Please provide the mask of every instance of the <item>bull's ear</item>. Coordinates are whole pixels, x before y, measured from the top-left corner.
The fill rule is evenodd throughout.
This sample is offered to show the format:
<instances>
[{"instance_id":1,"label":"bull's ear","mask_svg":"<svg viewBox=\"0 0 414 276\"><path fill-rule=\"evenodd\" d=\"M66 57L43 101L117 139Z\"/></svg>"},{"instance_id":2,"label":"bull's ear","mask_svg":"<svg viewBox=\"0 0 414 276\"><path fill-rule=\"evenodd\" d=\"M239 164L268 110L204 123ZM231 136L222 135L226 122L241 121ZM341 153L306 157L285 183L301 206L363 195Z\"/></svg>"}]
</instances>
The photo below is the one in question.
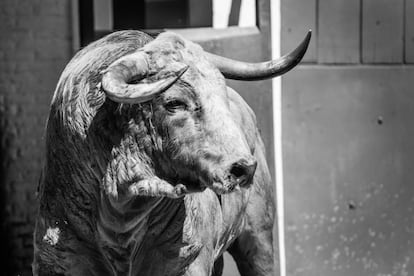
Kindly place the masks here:
<instances>
[{"instance_id":1,"label":"bull's ear","mask_svg":"<svg viewBox=\"0 0 414 276\"><path fill-rule=\"evenodd\" d=\"M102 81L102 87L108 97L112 100L119 103L126 103L130 104L141 103L150 100L159 93L165 90L175 83L188 68L188 66L179 62L173 62L158 72L154 72L154 69L150 68L149 57L144 51L139 51L125 56L115 61L103 72ZM159 75L161 78L150 78L157 80L151 81L145 79L152 74Z\"/></svg>"}]
</instances>

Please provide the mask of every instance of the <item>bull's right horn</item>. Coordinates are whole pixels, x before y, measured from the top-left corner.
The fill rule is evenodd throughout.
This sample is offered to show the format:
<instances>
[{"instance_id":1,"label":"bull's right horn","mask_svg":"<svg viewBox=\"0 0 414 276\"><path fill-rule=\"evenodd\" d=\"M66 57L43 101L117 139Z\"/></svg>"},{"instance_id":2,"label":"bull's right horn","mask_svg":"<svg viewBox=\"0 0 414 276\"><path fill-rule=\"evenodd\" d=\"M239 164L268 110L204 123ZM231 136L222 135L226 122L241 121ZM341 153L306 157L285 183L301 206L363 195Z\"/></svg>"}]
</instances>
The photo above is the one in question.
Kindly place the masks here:
<instances>
[{"instance_id":1,"label":"bull's right horn","mask_svg":"<svg viewBox=\"0 0 414 276\"><path fill-rule=\"evenodd\" d=\"M165 90L178 80L183 73L188 69L187 65L177 62L171 64L159 73L164 76L162 79L151 82L136 82L147 77L151 71L146 53L142 51L140 51L127 55L113 62L104 72L102 78L102 87L108 97L115 102L132 104L141 103L150 100L159 93Z\"/></svg>"},{"instance_id":2,"label":"bull's right horn","mask_svg":"<svg viewBox=\"0 0 414 276\"><path fill-rule=\"evenodd\" d=\"M311 31L310 29L305 38L295 50L278 59L270 61L258 63L250 63L234 60L209 53L206 53L207 59L219 69L225 78L231 79L252 81L253 80L259 80L271 78L279 76L287 72L296 66L302 59L308 47L311 37Z\"/></svg>"}]
</instances>

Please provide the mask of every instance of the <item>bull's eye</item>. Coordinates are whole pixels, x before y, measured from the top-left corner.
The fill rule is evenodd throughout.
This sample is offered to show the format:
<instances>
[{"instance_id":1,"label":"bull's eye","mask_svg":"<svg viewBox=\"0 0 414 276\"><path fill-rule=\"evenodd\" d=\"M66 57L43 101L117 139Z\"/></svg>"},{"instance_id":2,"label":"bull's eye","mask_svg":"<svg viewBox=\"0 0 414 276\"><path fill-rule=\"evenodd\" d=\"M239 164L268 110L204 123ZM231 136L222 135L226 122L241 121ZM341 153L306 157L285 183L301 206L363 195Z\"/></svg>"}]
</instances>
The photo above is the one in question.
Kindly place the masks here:
<instances>
[{"instance_id":1,"label":"bull's eye","mask_svg":"<svg viewBox=\"0 0 414 276\"><path fill-rule=\"evenodd\" d=\"M181 110L186 110L187 108L187 104L184 102L180 100L175 99L168 102L164 105L167 110L171 112L175 112Z\"/></svg>"}]
</instances>

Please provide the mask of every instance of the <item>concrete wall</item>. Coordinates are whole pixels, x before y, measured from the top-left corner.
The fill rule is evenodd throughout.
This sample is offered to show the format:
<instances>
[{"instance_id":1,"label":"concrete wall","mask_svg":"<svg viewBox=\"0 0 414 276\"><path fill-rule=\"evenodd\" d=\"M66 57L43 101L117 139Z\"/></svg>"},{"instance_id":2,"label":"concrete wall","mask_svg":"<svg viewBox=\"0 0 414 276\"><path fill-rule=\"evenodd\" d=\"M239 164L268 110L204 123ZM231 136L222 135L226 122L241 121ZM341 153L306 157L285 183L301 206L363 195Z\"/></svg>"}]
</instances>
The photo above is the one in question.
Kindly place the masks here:
<instances>
[{"instance_id":1,"label":"concrete wall","mask_svg":"<svg viewBox=\"0 0 414 276\"><path fill-rule=\"evenodd\" d=\"M1 236L2 241L0 249L3 266L1 270L3 275L29 275L32 258L32 235L36 208L36 189L40 171L44 146L42 137L51 97L61 71L71 55L71 39L70 0L2 0L0 6L0 127L1 155L0 184Z\"/></svg>"},{"instance_id":2,"label":"concrete wall","mask_svg":"<svg viewBox=\"0 0 414 276\"><path fill-rule=\"evenodd\" d=\"M305 64L282 79L283 150L286 210L286 241L287 275L367 275L392 275L405 276L414 274L414 189L412 182L414 175L414 131L411 120L414 116L414 68L411 64L413 51L412 26L407 25L414 12L412 0L282 0L282 49L288 49L309 28L313 28L315 34Z\"/></svg>"}]
</instances>

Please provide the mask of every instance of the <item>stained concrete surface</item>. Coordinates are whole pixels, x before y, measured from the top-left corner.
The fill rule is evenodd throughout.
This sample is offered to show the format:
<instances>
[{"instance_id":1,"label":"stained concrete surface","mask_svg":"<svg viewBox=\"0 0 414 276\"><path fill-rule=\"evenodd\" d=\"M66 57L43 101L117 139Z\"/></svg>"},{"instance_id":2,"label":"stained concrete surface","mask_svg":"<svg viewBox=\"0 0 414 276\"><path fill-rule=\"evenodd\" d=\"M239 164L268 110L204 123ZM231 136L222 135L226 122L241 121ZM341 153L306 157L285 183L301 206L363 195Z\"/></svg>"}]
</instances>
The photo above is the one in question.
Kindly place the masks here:
<instances>
[{"instance_id":1,"label":"stained concrete surface","mask_svg":"<svg viewBox=\"0 0 414 276\"><path fill-rule=\"evenodd\" d=\"M309 276L331 275L336 276L361 275L368 276L372 275L381 276L389 275L402 276L414 275L414 159L414 129L412 121L414 117L414 66L329 66L302 66L283 78L283 147L285 199L287 275L294 276L304 275Z\"/></svg>"}]
</instances>

